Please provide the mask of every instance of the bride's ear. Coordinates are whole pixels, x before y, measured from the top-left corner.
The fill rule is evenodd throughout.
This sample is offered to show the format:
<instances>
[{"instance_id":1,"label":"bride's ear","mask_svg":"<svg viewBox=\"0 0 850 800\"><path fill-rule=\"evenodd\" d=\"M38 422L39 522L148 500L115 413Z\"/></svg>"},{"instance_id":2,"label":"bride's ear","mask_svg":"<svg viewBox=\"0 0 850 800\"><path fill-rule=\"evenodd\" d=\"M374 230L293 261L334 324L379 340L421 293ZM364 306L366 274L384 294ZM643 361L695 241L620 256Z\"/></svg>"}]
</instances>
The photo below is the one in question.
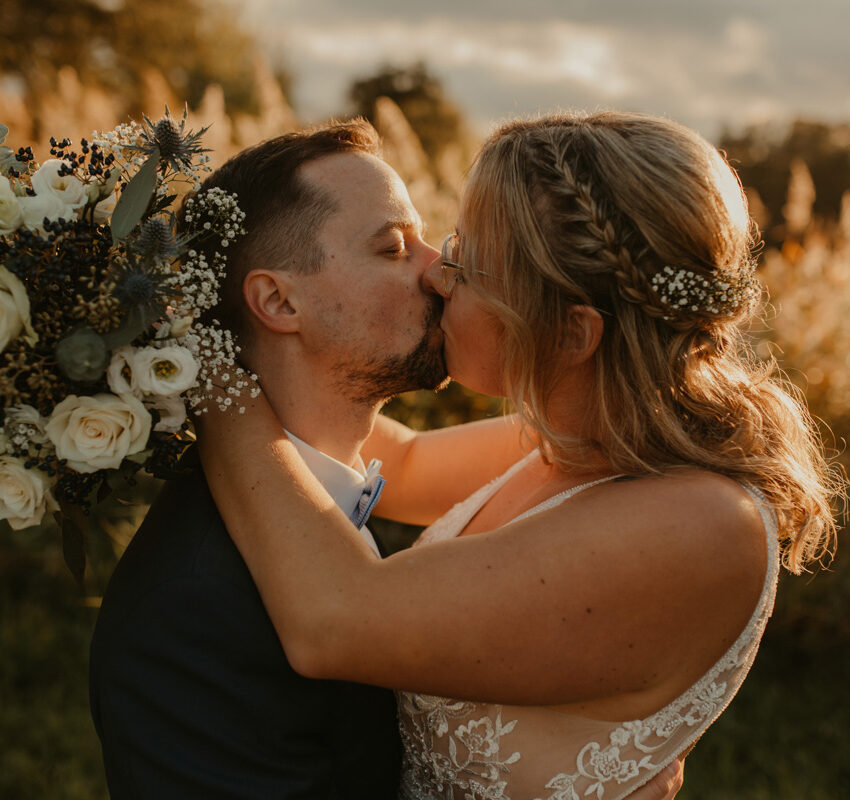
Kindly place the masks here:
<instances>
[{"instance_id":1,"label":"bride's ear","mask_svg":"<svg viewBox=\"0 0 850 800\"><path fill-rule=\"evenodd\" d=\"M563 357L567 366L577 366L593 357L600 344L604 328L604 321L599 311L589 305L576 305L569 308L564 334Z\"/></svg>"},{"instance_id":2,"label":"bride's ear","mask_svg":"<svg viewBox=\"0 0 850 800\"><path fill-rule=\"evenodd\" d=\"M244 279L242 289L245 302L259 325L275 333L292 333L299 330L301 321L293 295L294 287L288 272L264 269L256 269L249 272Z\"/></svg>"}]
</instances>

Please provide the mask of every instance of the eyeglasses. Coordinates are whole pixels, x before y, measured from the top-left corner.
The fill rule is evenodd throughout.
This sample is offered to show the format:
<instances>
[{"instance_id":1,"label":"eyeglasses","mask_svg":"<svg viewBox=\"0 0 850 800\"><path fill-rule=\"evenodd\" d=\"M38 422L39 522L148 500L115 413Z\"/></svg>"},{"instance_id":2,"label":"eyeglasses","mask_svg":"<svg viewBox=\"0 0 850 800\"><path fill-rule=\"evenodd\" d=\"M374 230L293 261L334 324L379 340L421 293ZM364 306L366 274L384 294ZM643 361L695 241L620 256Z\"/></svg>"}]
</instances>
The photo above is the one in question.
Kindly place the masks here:
<instances>
[{"instance_id":1,"label":"eyeglasses","mask_svg":"<svg viewBox=\"0 0 850 800\"><path fill-rule=\"evenodd\" d=\"M442 286L444 297L448 299L452 294L457 284L464 282L463 273L468 272L499 278L489 273L484 271L463 266L455 261L460 236L455 232L446 237L441 250L441 270Z\"/></svg>"}]
</instances>

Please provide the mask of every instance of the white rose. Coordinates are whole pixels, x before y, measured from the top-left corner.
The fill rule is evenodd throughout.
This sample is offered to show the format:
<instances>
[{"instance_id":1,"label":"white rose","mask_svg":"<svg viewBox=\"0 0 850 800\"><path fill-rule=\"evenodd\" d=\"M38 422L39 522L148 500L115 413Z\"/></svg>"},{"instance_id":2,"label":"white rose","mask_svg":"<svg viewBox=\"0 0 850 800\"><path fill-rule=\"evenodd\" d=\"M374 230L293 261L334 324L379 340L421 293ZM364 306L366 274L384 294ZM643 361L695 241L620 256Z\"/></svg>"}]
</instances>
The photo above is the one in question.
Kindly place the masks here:
<instances>
[{"instance_id":1,"label":"white rose","mask_svg":"<svg viewBox=\"0 0 850 800\"><path fill-rule=\"evenodd\" d=\"M160 421L154 426L154 431L160 432L173 433L179 430L187 417L186 405L179 396L163 397L156 396L149 399L146 404L148 408L156 409L160 415Z\"/></svg>"},{"instance_id":2,"label":"white rose","mask_svg":"<svg viewBox=\"0 0 850 800\"><path fill-rule=\"evenodd\" d=\"M45 430L56 448L58 459L66 459L69 466L78 472L90 473L100 469L113 469L119 466L125 457L139 452L145 448L150 433L151 421L150 415L138 399L128 394L120 396L102 393L92 396L68 396L55 407Z\"/></svg>"},{"instance_id":3,"label":"white rose","mask_svg":"<svg viewBox=\"0 0 850 800\"><path fill-rule=\"evenodd\" d=\"M0 266L0 352L23 331L25 341L32 346L38 341L38 337L33 328L31 323L29 299L23 283L3 266Z\"/></svg>"},{"instance_id":4,"label":"white rose","mask_svg":"<svg viewBox=\"0 0 850 800\"><path fill-rule=\"evenodd\" d=\"M18 203L18 199L11 187L9 180L4 176L0 176L0 236L13 233L21 224L23 220L22 212Z\"/></svg>"},{"instance_id":5,"label":"white rose","mask_svg":"<svg viewBox=\"0 0 850 800\"><path fill-rule=\"evenodd\" d=\"M58 505L50 492L50 485L44 473L36 469L26 469L20 459L5 455L0 457L0 520L6 519L13 529L18 530L39 524L46 511L58 511Z\"/></svg>"},{"instance_id":6,"label":"white rose","mask_svg":"<svg viewBox=\"0 0 850 800\"><path fill-rule=\"evenodd\" d=\"M49 159L32 175L31 185L37 196L53 195L65 206L74 211L78 210L86 204L88 199L88 187L73 175L66 175L60 176L59 172L65 163L59 159Z\"/></svg>"},{"instance_id":7,"label":"white rose","mask_svg":"<svg viewBox=\"0 0 850 800\"><path fill-rule=\"evenodd\" d=\"M76 211L62 202L57 196L49 194L19 197L18 203L22 213L24 226L33 231L43 236L45 232L43 223L46 217L50 221L61 219L70 220L76 218Z\"/></svg>"},{"instance_id":8,"label":"white rose","mask_svg":"<svg viewBox=\"0 0 850 800\"><path fill-rule=\"evenodd\" d=\"M137 395L141 394L132 366L132 362L136 349L128 345L119 348L114 351L106 372L107 381L110 389L117 395L130 394Z\"/></svg>"},{"instance_id":9,"label":"white rose","mask_svg":"<svg viewBox=\"0 0 850 800\"><path fill-rule=\"evenodd\" d=\"M134 353L131 368L138 386L147 394L163 396L173 396L179 394L195 384L200 366L187 348L177 345L170 345L161 348L147 347L138 350Z\"/></svg>"}]
</instances>

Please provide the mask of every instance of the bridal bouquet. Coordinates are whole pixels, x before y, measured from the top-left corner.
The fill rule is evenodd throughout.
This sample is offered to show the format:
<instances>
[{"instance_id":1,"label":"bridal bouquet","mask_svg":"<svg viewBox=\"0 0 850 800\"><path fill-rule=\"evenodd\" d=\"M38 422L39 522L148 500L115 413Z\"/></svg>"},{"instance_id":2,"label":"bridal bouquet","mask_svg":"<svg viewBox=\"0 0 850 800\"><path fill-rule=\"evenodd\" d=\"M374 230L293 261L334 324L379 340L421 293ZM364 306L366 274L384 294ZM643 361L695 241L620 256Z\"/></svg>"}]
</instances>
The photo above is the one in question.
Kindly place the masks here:
<instances>
[{"instance_id":1,"label":"bridal bouquet","mask_svg":"<svg viewBox=\"0 0 850 800\"><path fill-rule=\"evenodd\" d=\"M187 418L219 383L230 386L225 393L213 393L219 405L230 406L243 391L254 393L256 384L235 362L238 349L230 332L209 317L224 272L227 249L244 231L236 198L216 188L199 193L201 175L210 171L200 132L186 130L186 114L178 121L168 110L159 122L129 123L79 142L51 139L50 159L38 166L30 147L13 149L3 144L9 130L0 124L0 517L16 529L40 524L47 513L53 513L62 527L66 561L79 578L85 566L81 514L142 468L155 475L167 474L193 439ZM172 209L182 183L195 191L184 204L179 227Z\"/></svg>"}]
</instances>

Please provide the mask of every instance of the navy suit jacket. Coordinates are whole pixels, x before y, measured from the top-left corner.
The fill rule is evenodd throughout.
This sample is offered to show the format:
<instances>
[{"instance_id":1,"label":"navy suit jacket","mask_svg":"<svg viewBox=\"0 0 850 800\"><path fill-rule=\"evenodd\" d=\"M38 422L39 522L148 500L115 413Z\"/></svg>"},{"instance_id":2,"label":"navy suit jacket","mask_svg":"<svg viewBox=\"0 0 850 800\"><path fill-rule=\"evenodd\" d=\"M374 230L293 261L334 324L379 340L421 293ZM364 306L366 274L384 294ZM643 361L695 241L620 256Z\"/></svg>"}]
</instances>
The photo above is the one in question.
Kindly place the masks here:
<instances>
[{"instance_id":1,"label":"navy suit jacket","mask_svg":"<svg viewBox=\"0 0 850 800\"><path fill-rule=\"evenodd\" d=\"M113 800L174 800L233 798L291 800L306 798L396 800L400 763L400 749L394 699L389 690L353 683L307 679L292 671L246 566L227 533L199 466L187 476L168 481L115 570L103 600L92 643L90 672L92 714L102 745L108 785Z\"/></svg>"}]
</instances>

